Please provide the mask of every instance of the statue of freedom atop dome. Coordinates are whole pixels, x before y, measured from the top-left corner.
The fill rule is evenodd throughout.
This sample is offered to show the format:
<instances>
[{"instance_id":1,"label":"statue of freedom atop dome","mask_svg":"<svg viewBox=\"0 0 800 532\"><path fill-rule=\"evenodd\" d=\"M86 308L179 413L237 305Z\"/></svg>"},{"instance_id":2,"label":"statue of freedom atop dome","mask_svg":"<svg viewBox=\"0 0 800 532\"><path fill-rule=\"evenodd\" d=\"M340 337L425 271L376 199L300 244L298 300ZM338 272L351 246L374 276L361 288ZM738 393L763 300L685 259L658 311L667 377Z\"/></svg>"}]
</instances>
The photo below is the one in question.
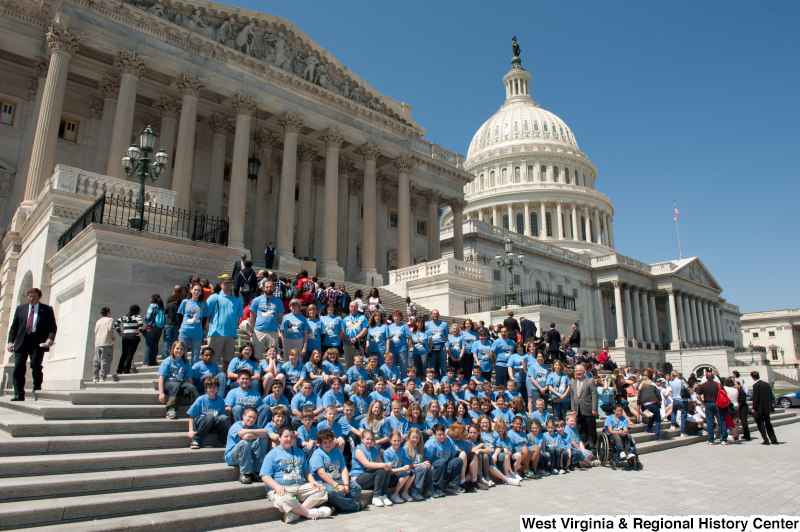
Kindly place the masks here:
<instances>
[{"instance_id":1,"label":"statue of freedom atop dome","mask_svg":"<svg viewBox=\"0 0 800 532\"><path fill-rule=\"evenodd\" d=\"M512 37L512 46L514 57L519 57L520 53L520 50L516 37Z\"/></svg>"}]
</instances>

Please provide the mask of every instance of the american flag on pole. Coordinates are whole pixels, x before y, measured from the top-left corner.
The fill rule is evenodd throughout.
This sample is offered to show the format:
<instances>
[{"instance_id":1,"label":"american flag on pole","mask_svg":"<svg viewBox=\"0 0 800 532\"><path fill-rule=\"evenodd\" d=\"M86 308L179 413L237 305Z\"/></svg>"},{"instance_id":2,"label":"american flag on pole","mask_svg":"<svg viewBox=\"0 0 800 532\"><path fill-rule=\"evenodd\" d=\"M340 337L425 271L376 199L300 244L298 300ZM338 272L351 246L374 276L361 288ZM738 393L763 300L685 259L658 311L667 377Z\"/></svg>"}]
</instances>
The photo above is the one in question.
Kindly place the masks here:
<instances>
[{"instance_id":1,"label":"american flag on pole","mask_svg":"<svg viewBox=\"0 0 800 532\"><path fill-rule=\"evenodd\" d=\"M675 212L674 217L674 219L676 222L679 215L679 212L677 208L678 207L675 207L674 212Z\"/></svg>"}]
</instances>

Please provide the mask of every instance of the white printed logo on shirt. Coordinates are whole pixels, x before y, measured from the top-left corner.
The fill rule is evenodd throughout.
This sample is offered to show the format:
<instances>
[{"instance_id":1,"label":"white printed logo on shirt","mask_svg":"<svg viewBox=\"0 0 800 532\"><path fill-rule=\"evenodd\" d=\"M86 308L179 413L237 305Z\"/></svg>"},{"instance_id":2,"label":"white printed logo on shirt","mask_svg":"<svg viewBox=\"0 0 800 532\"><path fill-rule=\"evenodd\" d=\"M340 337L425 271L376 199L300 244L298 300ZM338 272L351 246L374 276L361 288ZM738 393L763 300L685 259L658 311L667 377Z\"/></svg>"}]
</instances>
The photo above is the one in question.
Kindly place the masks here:
<instances>
[{"instance_id":1,"label":"white printed logo on shirt","mask_svg":"<svg viewBox=\"0 0 800 532\"><path fill-rule=\"evenodd\" d=\"M333 480L337 480L341 479L341 474L339 460L325 463L324 466L325 471Z\"/></svg>"},{"instance_id":2,"label":"white printed logo on shirt","mask_svg":"<svg viewBox=\"0 0 800 532\"><path fill-rule=\"evenodd\" d=\"M187 305L184 310L184 322L189 325L199 324L202 319L202 313L200 308L196 306L191 306L191 307Z\"/></svg>"},{"instance_id":3,"label":"white printed logo on shirt","mask_svg":"<svg viewBox=\"0 0 800 532\"><path fill-rule=\"evenodd\" d=\"M282 482L285 484L297 484L301 483L302 477L302 458L289 459L281 460L279 465L283 475Z\"/></svg>"},{"instance_id":4,"label":"white printed logo on shirt","mask_svg":"<svg viewBox=\"0 0 800 532\"><path fill-rule=\"evenodd\" d=\"M271 319L275 317L276 311L275 304L271 303L262 303L259 308L262 318Z\"/></svg>"},{"instance_id":5,"label":"white printed logo on shirt","mask_svg":"<svg viewBox=\"0 0 800 532\"><path fill-rule=\"evenodd\" d=\"M381 331L373 331L370 335L373 341L376 342L376 343L381 341Z\"/></svg>"}]
</instances>

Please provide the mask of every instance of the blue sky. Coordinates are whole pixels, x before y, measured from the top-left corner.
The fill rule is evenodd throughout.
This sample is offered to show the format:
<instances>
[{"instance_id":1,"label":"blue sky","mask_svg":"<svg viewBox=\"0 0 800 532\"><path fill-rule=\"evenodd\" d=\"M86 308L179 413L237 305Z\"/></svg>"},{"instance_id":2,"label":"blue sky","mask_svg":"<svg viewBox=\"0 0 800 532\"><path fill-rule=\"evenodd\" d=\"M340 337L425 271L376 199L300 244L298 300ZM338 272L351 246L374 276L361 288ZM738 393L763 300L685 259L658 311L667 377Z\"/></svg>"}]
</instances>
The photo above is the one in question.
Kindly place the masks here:
<instances>
[{"instance_id":1,"label":"blue sky","mask_svg":"<svg viewBox=\"0 0 800 532\"><path fill-rule=\"evenodd\" d=\"M534 100L569 124L581 148L598 167L597 188L615 203L614 234L618 252L649 263L679 258L672 203L677 199L684 257L699 256L724 289L722 296L745 311L800 307L800 286L796 272L800 256L796 218L800 176L800 1L613 2L472 2L365 2L241 2L236 5L286 18L382 93L414 106L413 116L428 132L426 139L465 155L474 132L501 106L505 94L501 79L511 65L511 36L518 36L524 68L532 74L531 90Z\"/></svg>"}]
</instances>

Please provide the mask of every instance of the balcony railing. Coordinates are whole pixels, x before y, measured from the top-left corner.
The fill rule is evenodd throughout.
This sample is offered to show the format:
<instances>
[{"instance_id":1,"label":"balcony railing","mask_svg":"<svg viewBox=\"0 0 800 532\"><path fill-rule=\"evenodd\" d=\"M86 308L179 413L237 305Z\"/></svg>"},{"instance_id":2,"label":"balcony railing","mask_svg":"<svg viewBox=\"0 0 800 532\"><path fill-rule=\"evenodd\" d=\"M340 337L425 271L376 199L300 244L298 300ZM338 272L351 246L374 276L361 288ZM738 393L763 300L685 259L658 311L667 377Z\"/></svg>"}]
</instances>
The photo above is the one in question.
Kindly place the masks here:
<instances>
[{"instance_id":1,"label":"balcony railing","mask_svg":"<svg viewBox=\"0 0 800 532\"><path fill-rule=\"evenodd\" d=\"M473 298L465 299L464 308L466 314L497 310L514 306L524 307L536 305L543 305L575 311L575 297L560 292L538 289L529 289L509 293L495 294Z\"/></svg>"},{"instance_id":2,"label":"balcony railing","mask_svg":"<svg viewBox=\"0 0 800 532\"><path fill-rule=\"evenodd\" d=\"M734 343L734 341L728 340L708 341L703 342L699 341L687 342L682 342L681 349L686 350L720 347L725 347L734 348ZM665 343L660 347L664 350L671 350L670 343ZM738 348L735 348L734 353Z\"/></svg>"},{"instance_id":3,"label":"balcony railing","mask_svg":"<svg viewBox=\"0 0 800 532\"><path fill-rule=\"evenodd\" d=\"M103 194L58 238L58 250L62 249L91 224L103 224L129 228L138 231L171 236L225 246L228 241L228 220L199 213L155 205L137 204L136 200L114 195Z\"/></svg>"}]
</instances>

